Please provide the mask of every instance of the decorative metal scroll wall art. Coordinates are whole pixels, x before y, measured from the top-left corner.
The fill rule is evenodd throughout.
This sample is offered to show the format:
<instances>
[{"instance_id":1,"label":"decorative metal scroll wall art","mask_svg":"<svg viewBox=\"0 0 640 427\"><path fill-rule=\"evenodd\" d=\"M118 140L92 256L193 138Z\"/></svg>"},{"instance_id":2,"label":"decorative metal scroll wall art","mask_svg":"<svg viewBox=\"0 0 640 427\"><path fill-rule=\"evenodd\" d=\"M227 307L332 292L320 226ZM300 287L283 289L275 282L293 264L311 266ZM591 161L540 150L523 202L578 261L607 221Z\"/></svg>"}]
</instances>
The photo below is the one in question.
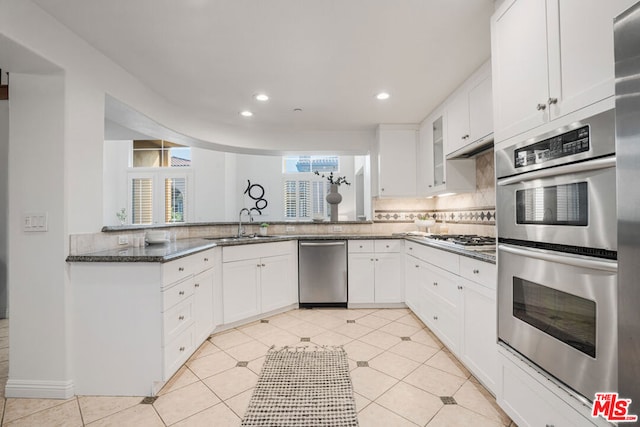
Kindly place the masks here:
<instances>
[{"instance_id":1,"label":"decorative metal scroll wall art","mask_svg":"<svg viewBox=\"0 0 640 427\"><path fill-rule=\"evenodd\" d=\"M266 208L268 204L267 200L264 198L265 192L264 187L259 184L251 184L250 180L248 180L248 184L244 194L246 194L253 200L255 200L255 206L250 210L256 210L261 216L262 210Z\"/></svg>"}]
</instances>

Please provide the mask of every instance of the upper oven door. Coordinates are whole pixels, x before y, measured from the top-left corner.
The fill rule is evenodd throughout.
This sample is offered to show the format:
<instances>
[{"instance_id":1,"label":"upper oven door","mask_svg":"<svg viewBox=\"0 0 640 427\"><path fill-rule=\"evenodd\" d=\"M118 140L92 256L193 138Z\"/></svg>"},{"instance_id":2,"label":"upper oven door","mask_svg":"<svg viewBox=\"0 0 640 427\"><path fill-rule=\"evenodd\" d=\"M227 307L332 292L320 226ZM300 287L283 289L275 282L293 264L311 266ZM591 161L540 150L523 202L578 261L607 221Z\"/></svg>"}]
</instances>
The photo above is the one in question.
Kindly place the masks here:
<instances>
[{"instance_id":1,"label":"upper oven door","mask_svg":"<svg viewBox=\"0 0 640 427\"><path fill-rule=\"evenodd\" d=\"M585 248L612 251L617 251L616 195L615 156L534 171L524 174L498 180L497 197L500 202L497 207L498 227L498 238L552 244L576 248ZM591 252L586 252L590 255L608 257ZM554 248L560 250L571 251L566 248Z\"/></svg>"}]
</instances>

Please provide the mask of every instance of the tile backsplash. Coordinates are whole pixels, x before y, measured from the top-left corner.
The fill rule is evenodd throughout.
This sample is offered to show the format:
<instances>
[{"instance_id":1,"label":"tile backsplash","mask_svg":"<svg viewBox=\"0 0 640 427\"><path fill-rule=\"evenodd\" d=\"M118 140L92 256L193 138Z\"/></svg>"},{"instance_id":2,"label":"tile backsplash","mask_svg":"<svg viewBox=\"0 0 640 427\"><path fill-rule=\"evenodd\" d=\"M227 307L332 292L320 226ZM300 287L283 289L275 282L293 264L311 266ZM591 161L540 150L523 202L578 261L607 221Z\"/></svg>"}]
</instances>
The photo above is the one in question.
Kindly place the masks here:
<instances>
[{"instance_id":1,"label":"tile backsplash","mask_svg":"<svg viewBox=\"0 0 640 427\"><path fill-rule=\"evenodd\" d=\"M472 193L458 194L445 197L397 199L374 199L374 211L373 220L377 223L390 223L403 224L411 223L415 220L418 214L426 214L431 218L436 219L438 226L446 225L450 234L475 234L495 236L495 187L494 152L492 148L476 157L476 191Z\"/></svg>"}]
</instances>

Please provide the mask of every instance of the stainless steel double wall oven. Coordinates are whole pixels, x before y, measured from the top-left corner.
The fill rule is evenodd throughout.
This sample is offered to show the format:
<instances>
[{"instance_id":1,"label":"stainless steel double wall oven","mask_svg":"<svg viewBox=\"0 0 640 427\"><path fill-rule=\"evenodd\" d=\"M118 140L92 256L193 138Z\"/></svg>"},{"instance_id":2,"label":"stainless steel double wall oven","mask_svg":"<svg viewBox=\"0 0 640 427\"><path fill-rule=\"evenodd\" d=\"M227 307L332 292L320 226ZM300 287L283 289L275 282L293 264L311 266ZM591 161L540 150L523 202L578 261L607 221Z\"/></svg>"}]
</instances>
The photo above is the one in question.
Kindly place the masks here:
<instances>
[{"instance_id":1,"label":"stainless steel double wall oven","mask_svg":"<svg viewBox=\"0 0 640 427\"><path fill-rule=\"evenodd\" d=\"M500 340L589 400L593 400L596 392L617 390L617 237L614 111L610 110L584 120L573 122L546 134L516 144L496 152L498 215L498 334Z\"/></svg>"}]
</instances>

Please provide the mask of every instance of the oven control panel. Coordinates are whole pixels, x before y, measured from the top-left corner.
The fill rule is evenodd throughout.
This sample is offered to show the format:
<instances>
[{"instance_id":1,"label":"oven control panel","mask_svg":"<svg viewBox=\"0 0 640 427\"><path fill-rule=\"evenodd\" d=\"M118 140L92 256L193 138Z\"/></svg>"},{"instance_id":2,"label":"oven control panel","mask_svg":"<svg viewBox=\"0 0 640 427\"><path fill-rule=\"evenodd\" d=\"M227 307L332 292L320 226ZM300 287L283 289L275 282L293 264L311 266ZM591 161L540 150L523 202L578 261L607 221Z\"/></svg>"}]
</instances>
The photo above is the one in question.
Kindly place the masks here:
<instances>
[{"instance_id":1,"label":"oven control panel","mask_svg":"<svg viewBox=\"0 0 640 427\"><path fill-rule=\"evenodd\" d=\"M590 130L588 125L563 133L515 150L514 153L514 166L517 168L537 164L541 164L556 159L587 151L589 150L590 144Z\"/></svg>"}]
</instances>

